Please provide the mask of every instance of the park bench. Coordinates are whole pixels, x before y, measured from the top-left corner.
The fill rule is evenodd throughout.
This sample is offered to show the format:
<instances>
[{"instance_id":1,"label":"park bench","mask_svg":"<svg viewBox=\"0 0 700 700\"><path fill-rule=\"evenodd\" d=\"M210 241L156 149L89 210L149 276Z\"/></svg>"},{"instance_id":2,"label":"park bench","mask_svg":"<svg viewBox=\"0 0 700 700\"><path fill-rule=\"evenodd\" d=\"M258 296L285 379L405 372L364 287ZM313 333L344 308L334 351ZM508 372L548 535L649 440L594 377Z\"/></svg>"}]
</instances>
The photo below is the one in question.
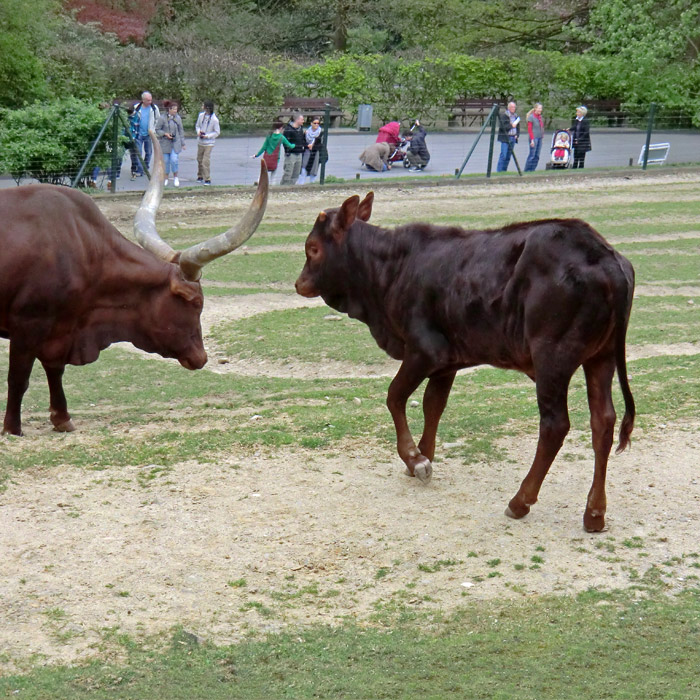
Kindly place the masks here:
<instances>
[{"instance_id":1,"label":"park bench","mask_svg":"<svg viewBox=\"0 0 700 700\"><path fill-rule=\"evenodd\" d=\"M625 120L625 114L622 110L621 105L621 101L616 99L603 99L599 100L592 100L582 103L588 108L588 119L607 119L608 126L613 127L618 127L623 125Z\"/></svg>"},{"instance_id":2,"label":"park bench","mask_svg":"<svg viewBox=\"0 0 700 700\"><path fill-rule=\"evenodd\" d=\"M481 125L489 113L494 103L499 101L491 98L458 98L450 107L450 112L448 116L448 126L471 126L477 123Z\"/></svg>"},{"instance_id":3,"label":"park bench","mask_svg":"<svg viewBox=\"0 0 700 700\"><path fill-rule=\"evenodd\" d=\"M294 113L302 113L305 117L316 116L323 117L326 109L326 104L330 105L330 122L329 126L334 127L339 126L344 114L340 107L338 98L309 98L285 97L282 107L279 113L280 120L285 122L289 120Z\"/></svg>"}]
</instances>

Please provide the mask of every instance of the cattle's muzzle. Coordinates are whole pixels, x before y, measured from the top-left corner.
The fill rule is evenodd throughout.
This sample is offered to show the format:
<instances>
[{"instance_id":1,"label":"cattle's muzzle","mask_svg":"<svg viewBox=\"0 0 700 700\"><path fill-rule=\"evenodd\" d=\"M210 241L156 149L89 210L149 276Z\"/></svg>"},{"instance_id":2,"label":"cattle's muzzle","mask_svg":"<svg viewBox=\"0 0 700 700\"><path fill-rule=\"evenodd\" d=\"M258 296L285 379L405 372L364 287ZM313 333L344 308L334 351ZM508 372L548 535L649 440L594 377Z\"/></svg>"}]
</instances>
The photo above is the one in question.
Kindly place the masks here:
<instances>
[{"instance_id":1,"label":"cattle's muzzle","mask_svg":"<svg viewBox=\"0 0 700 700\"><path fill-rule=\"evenodd\" d=\"M183 367L189 370L201 369L206 363L208 359L206 352L203 349L202 351L183 357L178 358L178 360Z\"/></svg>"},{"instance_id":2,"label":"cattle's muzzle","mask_svg":"<svg viewBox=\"0 0 700 700\"><path fill-rule=\"evenodd\" d=\"M295 283L296 292L300 295L307 298L313 298L319 296L319 293L307 276L302 273Z\"/></svg>"}]
</instances>

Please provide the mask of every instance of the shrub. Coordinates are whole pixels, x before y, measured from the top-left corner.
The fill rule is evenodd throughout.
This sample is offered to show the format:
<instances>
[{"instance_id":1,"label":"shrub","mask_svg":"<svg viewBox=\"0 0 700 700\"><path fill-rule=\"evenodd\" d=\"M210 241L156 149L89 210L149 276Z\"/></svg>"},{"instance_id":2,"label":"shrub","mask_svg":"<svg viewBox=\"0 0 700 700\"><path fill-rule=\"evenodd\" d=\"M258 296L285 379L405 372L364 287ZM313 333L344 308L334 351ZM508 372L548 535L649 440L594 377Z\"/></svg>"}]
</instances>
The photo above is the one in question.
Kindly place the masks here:
<instances>
[{"instance_id":1,"label":"shrub","mask_svg":"<svg viewBox=\"0 0 700 700\"><path fill-rule=\"evenodd\" d=\"M42 182L68 184L77 172L106 118L107 112L94 105L72 98L45 104L36 104L20 110L4 110L0 117L0 171L9 172L18 183L24 177L32 177ZM92 164L107 167L111 155L102 148Z\"/></svg>"}]
</instances>

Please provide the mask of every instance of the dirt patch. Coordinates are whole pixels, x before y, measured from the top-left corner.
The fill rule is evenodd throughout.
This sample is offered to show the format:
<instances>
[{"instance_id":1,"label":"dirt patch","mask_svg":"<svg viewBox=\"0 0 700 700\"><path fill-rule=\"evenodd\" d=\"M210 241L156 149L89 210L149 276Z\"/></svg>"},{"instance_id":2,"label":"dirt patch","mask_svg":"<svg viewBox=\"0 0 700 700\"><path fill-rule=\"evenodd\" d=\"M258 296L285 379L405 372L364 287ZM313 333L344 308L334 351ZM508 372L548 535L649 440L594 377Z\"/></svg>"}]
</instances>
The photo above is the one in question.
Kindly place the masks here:
<instances>
[{"instance_id":1,"label":"dirt patch","mask_svg":"<svg viewBox=\"0 0 700 700\"><path fill-rule=\"evenodd\" d=\"M427 487L405 476L391 446L346 443L331 456L300 450L236 455L214 464L188 462L176 465L144 489L137 476L154 465L93 472L72 468L24 474L2 495L3 622L0 639L6 663L36 654L51 661L72 661L98 653L105 629L114 628L138 636L167 630L177 623L218 644L235 641L254 631L275 631L289 624L332 623L348 618L366 621L377 606L405 603L418 609L452 609L473 599L512 597L625 587L657 566L677 590L696 584L697 533L700 523L698 424L646 435L637 430L632 451L612 459L608 481L609 533L586 535L580 521L593 473L586 435L570 435L543 488L540 501L523 521L513 522L502 514L534 454L534 436L504 441L508 457L497 466L438 458L433 481Z\"/></svg>"},{"instance_id":2,"label":"dirt patch","mask_svg":"<svg viewBox=\"0 0 700 700\"><path fill-rule=\"evenodd\" d=\"M147 480L138 477L159 465L121 466L98 472L66 466L46 472L39 468L16 475L0 498L0 602L0 673L40 660L69 663L104 654L105 630L118 629L138 637L166 631L178 624L218 644L239 640L252 632L275 631L292 624L333 623L349 618L367 623L376 609L400 603L422 610L451 610L472 600L625 587L657 571L674 590L697 586L700 518L700 421L645 431L637 427L631 451L611 459L608 481L608 532L591 536L582 529L582 515L593 470L588 434L570 434L542 489L540 501L523 521L508 520L502 512L524 477L534 454L536 435L514 435L502 443L506 457L496 465L450 458L450 446L439 443L434 479L427 487L406 476L392 445L348 441L326 452L286 449L235 454L214 463L183 462ZM223 358L212 348L208 371L303 377L390 376L396 363L369 369L340 363L319 366L300 363L285 366ZM259 294L235 298L207 297L203 319L205 336L217 321L322 303L288 294ZM449 188L424 188L418 203L414 192L396 189L381 207L380 218L429 216L463 193ZM698 354L698 343L629 347L631 358ZM164 217L175 222L191 215L192 198L179 197L166 203ZM310 212L353 192L321 193L309 190L305 204ZM518 185L469 190L487 197L525 191ZM561 196L562 184L530 186L533 197ZM206 199L207 215L220 223L225 197ZM638 289L638 294L697 294L697 287L682 290L651 287ZM280 217L295 199L288 193L271 204L271 216ZM571 188L599 193L611 184L586 182ZM109 201L104 207L123 219L123 207ZM91 437L80 432L75 441L84 445Z\"/></svg>"}]
</instances>

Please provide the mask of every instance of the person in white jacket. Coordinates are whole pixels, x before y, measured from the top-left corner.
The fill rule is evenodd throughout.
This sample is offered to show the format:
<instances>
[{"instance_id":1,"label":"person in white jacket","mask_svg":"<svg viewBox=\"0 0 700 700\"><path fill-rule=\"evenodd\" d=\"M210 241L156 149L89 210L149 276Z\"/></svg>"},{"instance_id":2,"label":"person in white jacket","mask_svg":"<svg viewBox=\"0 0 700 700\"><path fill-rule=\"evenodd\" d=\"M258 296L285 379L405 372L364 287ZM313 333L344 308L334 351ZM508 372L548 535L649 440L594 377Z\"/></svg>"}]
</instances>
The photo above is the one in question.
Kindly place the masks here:
<instances>
[{"instance_id":1,"label":"person in white jacket","mask_svg":"<svg viewBox=\"0 0 700 700\"><path fill-rule=\"evenodd\" d=\"M198 150L197 151L197 161L198 165L197 182L207 185L211 185L210 165L211 157L211 152L214 146L215 140L220 134L220 128L219 121L214 112L214 103L210 100L205 100L202 105L202 111L198 116L195 128L197 135Z\"/></svg>"}]
</instances>

